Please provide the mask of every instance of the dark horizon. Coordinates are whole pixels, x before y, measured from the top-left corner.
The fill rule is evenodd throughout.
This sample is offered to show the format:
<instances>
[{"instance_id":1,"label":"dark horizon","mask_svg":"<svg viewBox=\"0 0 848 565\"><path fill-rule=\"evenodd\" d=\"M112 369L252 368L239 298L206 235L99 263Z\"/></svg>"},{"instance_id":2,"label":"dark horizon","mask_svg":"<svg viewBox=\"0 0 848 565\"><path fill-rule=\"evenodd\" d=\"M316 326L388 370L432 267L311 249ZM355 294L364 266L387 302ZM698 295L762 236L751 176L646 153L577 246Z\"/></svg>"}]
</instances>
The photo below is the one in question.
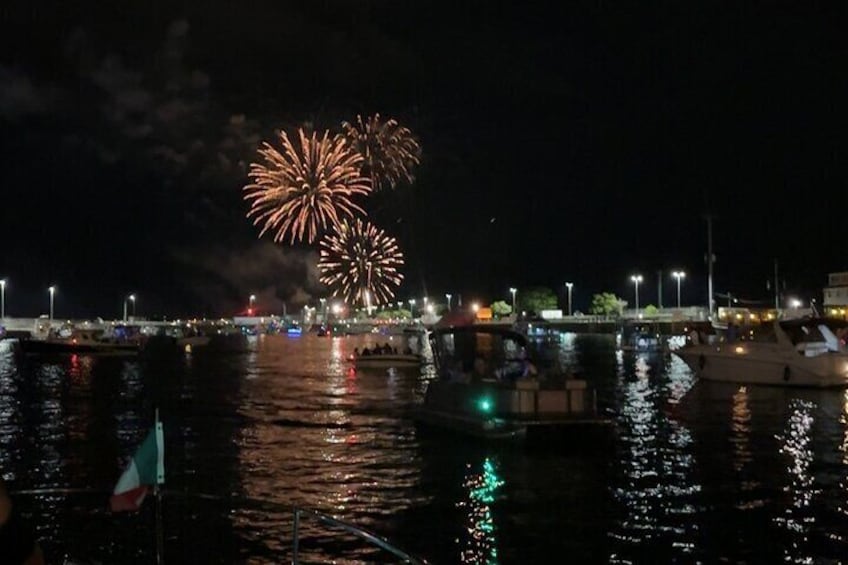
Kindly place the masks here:
<instances>
[{"instance_id":1,"label":"dark horizon","mask_svg":"<svg viewBox=\"0 0 848 565\"><path fill-rule=\"evenodd\" d=\"M0 42L0 128L4 158L0 173L4 243L0 277L8 277L7 313L35 316L48 310L47 286L57 284L56 316L118 316L127 293L139 294L139 315L230 315L244 308L251 293L272 311L330 295L316 279L315 247L274 245L251 225L241 191L258 142L302 125L331 130L360 113L395 117L419 137L424 154L414 184L368 199L369 216L398 239L407 259L400 299L463 294L463 301L509 299L508 287L551 286L564 304L564 282L574 282L573 309L586 311L593 293L608 291L633 301L632 274L641 273L640 304L656 303L657 271L664 270L664 306L677 302L672 270L686 270L683 303L706 304L706 212L714 213L715 291L772 303L773 261L778 260L787 295L819 300L829 272L848 270L839 231L846 202L846 165L838 144L845 128L848 85L840 70L848 53L827 9L801 11L789 4L665 6L652 10L587 3L506 7L451 6L450 11L374 0L307 5L262 1L247 7L212 1L199 10L186 3L145 3L90 7L13 2L0 9L4 32Z\"/></svg>"}]
</instances>

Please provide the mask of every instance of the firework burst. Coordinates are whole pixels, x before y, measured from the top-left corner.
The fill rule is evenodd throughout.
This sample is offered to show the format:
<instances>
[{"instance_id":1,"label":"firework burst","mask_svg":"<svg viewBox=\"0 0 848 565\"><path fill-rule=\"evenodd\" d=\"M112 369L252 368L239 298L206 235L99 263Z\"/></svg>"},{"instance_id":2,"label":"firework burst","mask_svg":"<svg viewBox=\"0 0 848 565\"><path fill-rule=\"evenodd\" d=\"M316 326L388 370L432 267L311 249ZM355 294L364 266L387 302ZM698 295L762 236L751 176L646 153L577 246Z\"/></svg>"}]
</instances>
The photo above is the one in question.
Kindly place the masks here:
<instances>
[{"instance_id":1,"label":"firework burst","mask_svg":"<svg viewBox=\"0 0 848 565\"><path fill-rule=\"evenodd\" d=\"M360 173L364 158L352 148L342 135L329 136L326 130L320 139L314 131L309 137L302 129L298 129L299 149L294 146L285 132L281 132L282 153L267 143L258 151L266 163L251 163L249 175L254 182L244 187L245 197L252 205L246 217L254 217L254 225L264 224L260 236L269 231L274 231L274 241L282 241L288 236L291 242L307 240L310 244L327 228L339 226L346 217L352 218L357 213L365 214L364 210L353 202L352 196L371 193L371 180Z\"/></svg>"},{"instance_id":2,"label":"firework burst","mask_svg":"<svg viewBox=\"0 0 848 565\"><path fill-rule=\"evenodd\" d=\"M318 266L321 274L320 281L328 285L336 295L340 295L351 303L359 303L369 306L389 302L394 296L394 291L404 278L398 269L404 264L403 255L398 246L396 240L372 224L357 218L352 223L345 221L339 227L337 233L328 234L320 243L320 255Z\"/></svg>"},{"instance_id":3,"label":"firework burst","mask_svg":"<svg viewBox=\"0 0 848 565\"><path fill-rule=\"evenodd\" d=\"M384 188L393 188L402 180L411 183L414 179L412 168L420 163L420 146L410 130L401 126L393 119L382 121L379 113L365 119L358 115L355 124L343 122L344 133L353 149L364 158L363 170L371 179L375 191Z\"/></svg>"}]
</instances>

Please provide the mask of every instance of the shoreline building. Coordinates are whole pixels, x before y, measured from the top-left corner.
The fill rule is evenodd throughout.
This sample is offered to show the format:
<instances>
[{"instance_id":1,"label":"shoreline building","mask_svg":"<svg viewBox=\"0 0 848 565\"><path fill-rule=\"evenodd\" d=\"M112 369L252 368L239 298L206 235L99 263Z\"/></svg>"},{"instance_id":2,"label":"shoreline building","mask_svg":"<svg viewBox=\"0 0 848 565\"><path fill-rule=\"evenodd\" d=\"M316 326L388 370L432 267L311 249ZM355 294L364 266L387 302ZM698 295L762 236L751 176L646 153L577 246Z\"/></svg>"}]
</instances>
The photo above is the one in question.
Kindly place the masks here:
<instances>
[{"instance_id":1,"label":"shoreline building","mask_svg":"<svg viewBox=\"0 0 848 565\"><path fill-rule=\"evenodd\" d=\"M828 286L823 289L823 298L824 314L834 316L845 317L848 312L848 272L837 272L828 274Z\"/></svg>"}]
</instances>

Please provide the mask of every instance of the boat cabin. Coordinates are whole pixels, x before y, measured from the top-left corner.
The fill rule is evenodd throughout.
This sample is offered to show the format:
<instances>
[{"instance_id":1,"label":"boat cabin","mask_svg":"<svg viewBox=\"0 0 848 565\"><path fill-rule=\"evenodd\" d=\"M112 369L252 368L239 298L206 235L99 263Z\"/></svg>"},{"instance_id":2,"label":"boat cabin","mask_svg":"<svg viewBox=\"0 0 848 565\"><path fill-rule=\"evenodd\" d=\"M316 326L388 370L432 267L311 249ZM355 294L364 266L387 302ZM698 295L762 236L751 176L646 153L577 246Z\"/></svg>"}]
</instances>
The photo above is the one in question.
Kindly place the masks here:
<instances>
[{"instance_id":1,"label":"boat cabin","mask_svg":"<svg viewBox=\"0 0 848 565\"><path fill-rule=\"evenodd\" d=\"M533 377L540 378L540 365L537 353L524 335L506 329L470 326L466 327L434 330L430 336L431 346L438 377L443 380L455 382L485 382L514 383L518 380Z\"/></svg>"}]
</instances>

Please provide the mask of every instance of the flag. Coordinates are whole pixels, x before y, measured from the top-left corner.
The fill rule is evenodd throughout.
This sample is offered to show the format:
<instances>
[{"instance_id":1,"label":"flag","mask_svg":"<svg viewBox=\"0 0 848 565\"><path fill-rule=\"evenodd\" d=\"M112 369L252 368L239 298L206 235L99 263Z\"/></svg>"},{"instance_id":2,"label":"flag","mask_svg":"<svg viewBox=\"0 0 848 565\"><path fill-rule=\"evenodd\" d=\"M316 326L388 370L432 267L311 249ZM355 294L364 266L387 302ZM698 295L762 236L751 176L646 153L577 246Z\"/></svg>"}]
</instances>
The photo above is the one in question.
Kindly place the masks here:
<instances>
[{"instance_id":1,"label":"flag","mask_svg":"<svg viewBox=\"0 0 848 565\"><path fill-rule=\"evenodd\" d=\"M113 494L110 499L110 507L113 512L138 510L144 499L150 486L164 484L164 451L163 428L157 417L155 425L130 461L114 489Z\"/></svg>"}]
</instances>

